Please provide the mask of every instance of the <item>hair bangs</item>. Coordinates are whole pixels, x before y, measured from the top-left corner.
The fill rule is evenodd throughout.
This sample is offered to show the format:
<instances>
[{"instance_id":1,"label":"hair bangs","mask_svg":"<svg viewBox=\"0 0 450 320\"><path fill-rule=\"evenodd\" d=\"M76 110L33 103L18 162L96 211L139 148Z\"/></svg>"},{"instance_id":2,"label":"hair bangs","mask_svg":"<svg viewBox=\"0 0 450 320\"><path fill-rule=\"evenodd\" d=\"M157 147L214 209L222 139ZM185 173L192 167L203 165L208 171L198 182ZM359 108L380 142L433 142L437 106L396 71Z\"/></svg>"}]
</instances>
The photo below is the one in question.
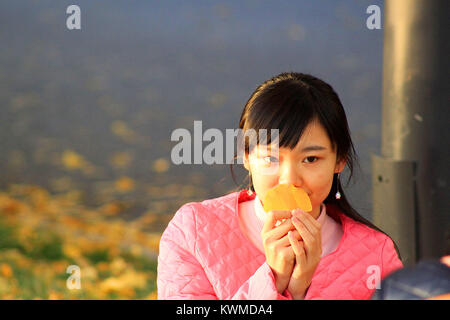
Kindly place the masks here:
<instances>
[{"instance_id":1,"label":"hair bangs","mask_svg":"<svg viewBox=\"0 0 450 320\"><path fill-rule=\"evenodd\" d=\"M249 113L244 130L253 129L258 133L258 142L265 141L269 144L273 143L274 139L278 138L278 146L280 147L292 149L296 146L308 124L317 118L317 112L313 107L312 98L307 89L294 84L291 84L284 87L267 88L264 97L258 96L252 101L252 111ZM278 129L279 137L272 137L271 133L271 129ZM267 130L267 138L260 135L261 130Z\"/></svg>"}]
</instances>

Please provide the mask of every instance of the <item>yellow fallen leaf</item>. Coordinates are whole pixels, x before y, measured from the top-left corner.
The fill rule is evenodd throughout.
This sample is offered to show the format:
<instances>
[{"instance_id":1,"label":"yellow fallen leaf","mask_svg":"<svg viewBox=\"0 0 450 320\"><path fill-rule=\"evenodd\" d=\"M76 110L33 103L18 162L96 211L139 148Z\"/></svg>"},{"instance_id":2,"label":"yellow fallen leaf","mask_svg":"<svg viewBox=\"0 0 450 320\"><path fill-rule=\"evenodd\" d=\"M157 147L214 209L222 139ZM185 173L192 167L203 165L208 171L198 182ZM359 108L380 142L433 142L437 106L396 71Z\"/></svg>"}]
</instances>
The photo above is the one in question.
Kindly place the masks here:
<instances>
[{"instance_id":1,"label":"yellow fallen leaf","mask_svg":"<svg viewBox=\"0 0 450 320\"><path fill-rule=\"evenodd\" d=\"M62 294L55 291L50 291L49 293L48 300L62 300L63 296Z\"/></svg>"},{"instance_id":2,"label":"yellow fallen leaf","mask_svg":"<svg viewBox=\"0 0 450 320\"><path fill-rule=\"evenodd\" d=\"M137 219L137 222L139 226L148 226L154 223L157 219L157 215L152 212L153 211L149 211L145 213L142 216Z\"/></svg>"},{"instance_id":3,"label":"yellow fallen leaf","mask_svg":"<svg viewBox=\"0 0 450 320\"><path fill-rule=\"evenodd\" d=\"M121 192L128 192L133 190L135 186L135 183L133 179L124 176L115 181L115 189Z\"/></svg>"},{"instance_id":4,"label":"yellow fallen leaf","mask_svg":"<svg viewBox=\"0 0 450 320\"><path fill-rule=\"evenodd\" d=\"M81 267L81 277L84 279L93 280L97 280L98 276L98 274L97 270L93 267L88 265L88 266Z\"/></svg>"},{"instance_id":5,"label":"yellow fallen leaf","mask_svg":"<svg viewBox=\"0 0 450 320\"><path fill-rule=\"evenodd\" d=\"M149 300L156 300L158 299L157 292L158 291L154 291L152 292L144 299Z\"/></svg>"},{"instance_id":6,"label":"yellow fallen leaf","mask_svg":"<svg viewBox=\"0 0 450 320\"><path fill-rule=\"evenodd\" d=\"M0 210L9 215L13 215L25 209L25 205L15 199L5 196L1 195L3 196L0 196Z\"/></svg>"},{"instance_id":7,"label":"yellow fallen leaf","mask_svg":"<svg viewBox=\"0 0 450 320\"><path fill-rule=\"evenodd\" d=\"M101 272L105 272L110 270L110 264L107 262L99 262L96 266L98 271Z\"/></svg>"},{"instance_id":8,"label":"yellow fallen leaf","mask_svg":"<svg viewBox=\"0 0 450 320\"><path fill-rule=\"evenodd\" d=\"M118 257L113 260L110 265L110 269L113 274L117 275L124 271L127 267L127 264L122 258Z\"/></svg>"},{"instance_id":9,"label":"yellow fallen leaf","mask_svg":"<svg viewBox=\"0 0 450 320\"><path fill-rule=\"evenodd\" d=\"M162 173L167 172L170 166L170 164L167 160L163 158L159 158L153 162L153 170L158 173Z\"/></svg>"},{"instance_id":10,"label":"yellow fallen leaf","mask_svg":"<svg viewBox=\"0 0 450 320\"><path fill-rule=\"evenodd\" d=\"M308 212L312 210L312 205L310 200L306 192L302 188L298 188L290 184L280 184L275 187L269 190L264 198L263 202L265 211L267 212L275 210L289 210L300 209Z\"/></svg>"},{"instance_id":11,"label":"yellow fallen leaf","mask_svg":"<svg viewBox=\"0 0 450 320\"><path fill-rule=\"evenodd\" d=\"M115 135L119 137L123 140L129 143L134 143L138 141L139 141L139 136L135 131L128 127L128 126L125 122L118 120L111 123L111 130Z\"/></svg>"},{"instance_id":12,"label":"yellow fallen leaf","mask_svg":"<svg viewBox=\"0 0 450 320\"><path fill-rule=\"evenodd\" d=\"M0 278L0 294L7 294L11 293L11 281L6 279L7 278L1 277Z\"/></svg>"},{"instance_id":13,"label":"yellow fallen leaf","mask_svg":"<svg viewBox=\"0 0 450 320\"><path fill-rule=\"evenodd\" d=\"M0 265L0 273L3 277L8 278L12 277L13 273L12 267L5 263L4 263Z\"/></svg>"},{"instance_id":14,"label":"yellow fallen leaf","mask_svg":"<svg viewBox=\"0 0 450 320\"><path fill-rule=\"evenodd\" d=\"M90 163L86 160L85 161L84 157L72 150L65 150L62 155L61 158L62 163L65 168L71 170L81 170L84 174L89 175L93 174L95 172L96 168Z\"/></svg>"},{"instance_id":15,"label":"yellow fallen leaf","mask_svg":"<svg viewBox=\"0 0 450 320\"><path fill-rule=\"evenodd\" d=\"M161 236L161 234L159 233L147 233L149 234L145 235L145 243L146 247L154 251L159 251L159 247Z\"/></svg>"},{"instance_id":16,"label":"yellow fallen leaf","mask_svg":"<svg viewBox=\"0 0 450 320\"><path fill-rule=\"evenodd\" d=\"M139 246L135 244L134 244L133 245L132 244L130 248L130 252L133 256L137 257L140 257L142 254L142 248Z\"/></svg>"},{"instance_id":17,"label":"yellow fallen leaf","mask_svg":"<svg viewBox=\"0 0 450 320\"><path fill-rule=\"evenodd\" d=\"M100 211L101 211L106 214L104 215L112 216L116 215L122 211L125 207L124 204L116 201L115 202L111 202L103 205L103 206L100 207Z\"/></svg>"},{"instance_id":18,"label":"yellow fallen leaf","mask_svg":"<svg viewBox=\"0 0 450 320\"><path fill-rule=\"evenodd\" d=\"M133 158L131 154L127 152L117 152L112 155L109 160L113 167L118 168L125 168L129 167L130 163L131 163Z\"/></svg>"},{"instance_id":19,"label":"yellow fallen leaf","mask_svg":"<svg viewBox=\"0 0 450 320\"><path fill-rule=\"evenodd\" d=\"M65 272L68 265L68 263L60 260L61 261L56 261L52 263L51 267L55 273L59 273L57 274L63 273Z\"/></svg>"},{"instance_id":20,"label":"yellow fallen leaf","mask_svg":"<svg viewBox=\"0 0 450 320\"><path fill-rule=\"evenodd\" d=\"M112 277L108 278L100 283L99 287L101 291L105 294L115 292L126 295L130 295L134 294L134 289L137 288L141 289L146 287L147 283L147 275L141 272L137 272L133 270L130 270L120 276L116 277Z\"/></svg>"},{"instance_id":21,"label":"yellow fallen leaf","mask_svg":"<svg viewBox=\"0 0 450 320\"><path fill-rule=\"evenodd\" d=\"M74 170L75 169L79 169L83 167L86 163L86 162L83 157L74 151L72 150L65 150L62 155L62 161L64 166L68 169Z\"/></svg>"},{"instance_id":22,"label":"yellow fallen leaf","mask_svg":"<svg viewBox=\"0 0 450 320\"><path fill-rule=\"evenodd\" d=\"M77 258L81 256L81 252L79 248L76 246L68 244L64 244L63 247L63 251L66 256L72 258Z\"/></svg>"}]
</instances>

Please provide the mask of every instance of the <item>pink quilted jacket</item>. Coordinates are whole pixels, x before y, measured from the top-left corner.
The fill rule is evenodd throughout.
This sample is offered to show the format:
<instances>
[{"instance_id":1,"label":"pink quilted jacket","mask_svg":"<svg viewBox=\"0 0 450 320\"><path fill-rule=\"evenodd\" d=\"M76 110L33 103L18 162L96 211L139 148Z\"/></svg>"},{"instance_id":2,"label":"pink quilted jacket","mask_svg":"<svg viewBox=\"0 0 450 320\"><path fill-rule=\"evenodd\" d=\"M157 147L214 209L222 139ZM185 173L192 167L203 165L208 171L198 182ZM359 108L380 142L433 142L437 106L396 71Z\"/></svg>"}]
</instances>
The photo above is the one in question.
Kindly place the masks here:
<instances>
[{"instance_id":1,"label":"pink quilted jacket","mask_svg":"<svg viewBox=\"0 0 450 320\"><path fill-rule=\"evenodd\" d=\"M162 235L158 260L158 299L249 299L254 300L293 299L287 290L283 296L277 292L272 271L266 262L265 255L254 246L240 230L238 214L238 202L246 200L246 192L242 191L229 194L225 196L197 203L188 203L179 209ZM322 258L315 272L305 299L369 299L375 289L376 281L402 266L390 238L385 235L351 219L340 212L333 206L327 206L327 214L339 220L343 227L343 235L337 249Z\"/></svg>"}]
</instances>

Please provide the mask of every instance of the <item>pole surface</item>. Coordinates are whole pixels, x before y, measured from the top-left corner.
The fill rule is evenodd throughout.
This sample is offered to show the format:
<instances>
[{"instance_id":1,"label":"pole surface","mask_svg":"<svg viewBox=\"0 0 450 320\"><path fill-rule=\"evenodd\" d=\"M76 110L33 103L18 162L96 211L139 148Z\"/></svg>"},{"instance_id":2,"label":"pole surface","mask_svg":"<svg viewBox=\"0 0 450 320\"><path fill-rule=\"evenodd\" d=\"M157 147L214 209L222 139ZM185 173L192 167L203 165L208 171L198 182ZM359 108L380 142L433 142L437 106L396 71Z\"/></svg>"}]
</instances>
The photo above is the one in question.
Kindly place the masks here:
<instances>
[{"instance_id":1,"label":"pole surface","mask_svg":"<svg viewBox=\"0 0 450 320\"><path fill-rule=\"evenodd\" d=\"M382 95L382 143L381 152L385 162L414 163L412 175L412 185L404 185L405 190L414 190L413 200L404 196L405 192L397 187L388 201L382 198L383 192L374 192L374 219L382 229L393 229L391 236L396 239L401 252L404 247L410 262L430 258L436 258L449 253L448 242L450 226L449 187L450 182L449 167L450 160L449 147L450 136L449 129L450 100L449 73L449 43L450 27L449 22L450 0L386 0L384 18L383 84ZM380 159L373 158L373 166L379 171L373 173L374 189L380 187ZM387 225L391 219L397 219L397 226L403 226L403 232ZM392 171L403 166L389 165L389 175L400 176ZM399 210L413 210L414 212L399 212ZM403 205L397 202L414 201ZM410 241L415 242L412 249ZM404 181L410 180L403 176Z\"/></svg>"}]
</instances>

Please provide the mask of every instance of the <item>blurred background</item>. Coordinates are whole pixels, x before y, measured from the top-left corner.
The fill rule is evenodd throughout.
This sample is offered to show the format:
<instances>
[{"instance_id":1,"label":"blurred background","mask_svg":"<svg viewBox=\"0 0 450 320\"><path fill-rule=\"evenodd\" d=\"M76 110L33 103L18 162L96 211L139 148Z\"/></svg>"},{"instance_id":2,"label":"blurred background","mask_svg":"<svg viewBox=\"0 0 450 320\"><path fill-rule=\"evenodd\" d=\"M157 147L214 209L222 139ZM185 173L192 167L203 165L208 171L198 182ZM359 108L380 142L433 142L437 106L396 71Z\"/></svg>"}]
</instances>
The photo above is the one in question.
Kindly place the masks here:
<instances>
[{"instance_id":1,"label":"blurred background","mask_svg":"<svg viewBox=\"0 0 450 320\"><path fill-rule=\"evenodd\" d=\"M246 101L259 84L280 72L295 71L313 74L331 84L339 95L344 106L360 162L360 168L346 190L354 207L365 217L371 219L371 153L378 153L380 148L383 29L370 30L366 27L367 7L375 3L383 11L383 1L374 0L268 1L247 0L233 1L87 1L12 0L0 2L0 299L156 299L156 260L160 235L178 208L185 203L220 196L236 190L245 182L245 171L236 167L237 183L233 182L228 165L173 165L169 154L176 143L169 140L175 128L185 128L193 133L193 120L203 121L203 131L209 128L237 128L240 115ZM81 30L67 30L67 6L77 4L81 10ZM81 267L81 290L67 289L67 267L73 264Z\"/></svg>"}]
</instances>

